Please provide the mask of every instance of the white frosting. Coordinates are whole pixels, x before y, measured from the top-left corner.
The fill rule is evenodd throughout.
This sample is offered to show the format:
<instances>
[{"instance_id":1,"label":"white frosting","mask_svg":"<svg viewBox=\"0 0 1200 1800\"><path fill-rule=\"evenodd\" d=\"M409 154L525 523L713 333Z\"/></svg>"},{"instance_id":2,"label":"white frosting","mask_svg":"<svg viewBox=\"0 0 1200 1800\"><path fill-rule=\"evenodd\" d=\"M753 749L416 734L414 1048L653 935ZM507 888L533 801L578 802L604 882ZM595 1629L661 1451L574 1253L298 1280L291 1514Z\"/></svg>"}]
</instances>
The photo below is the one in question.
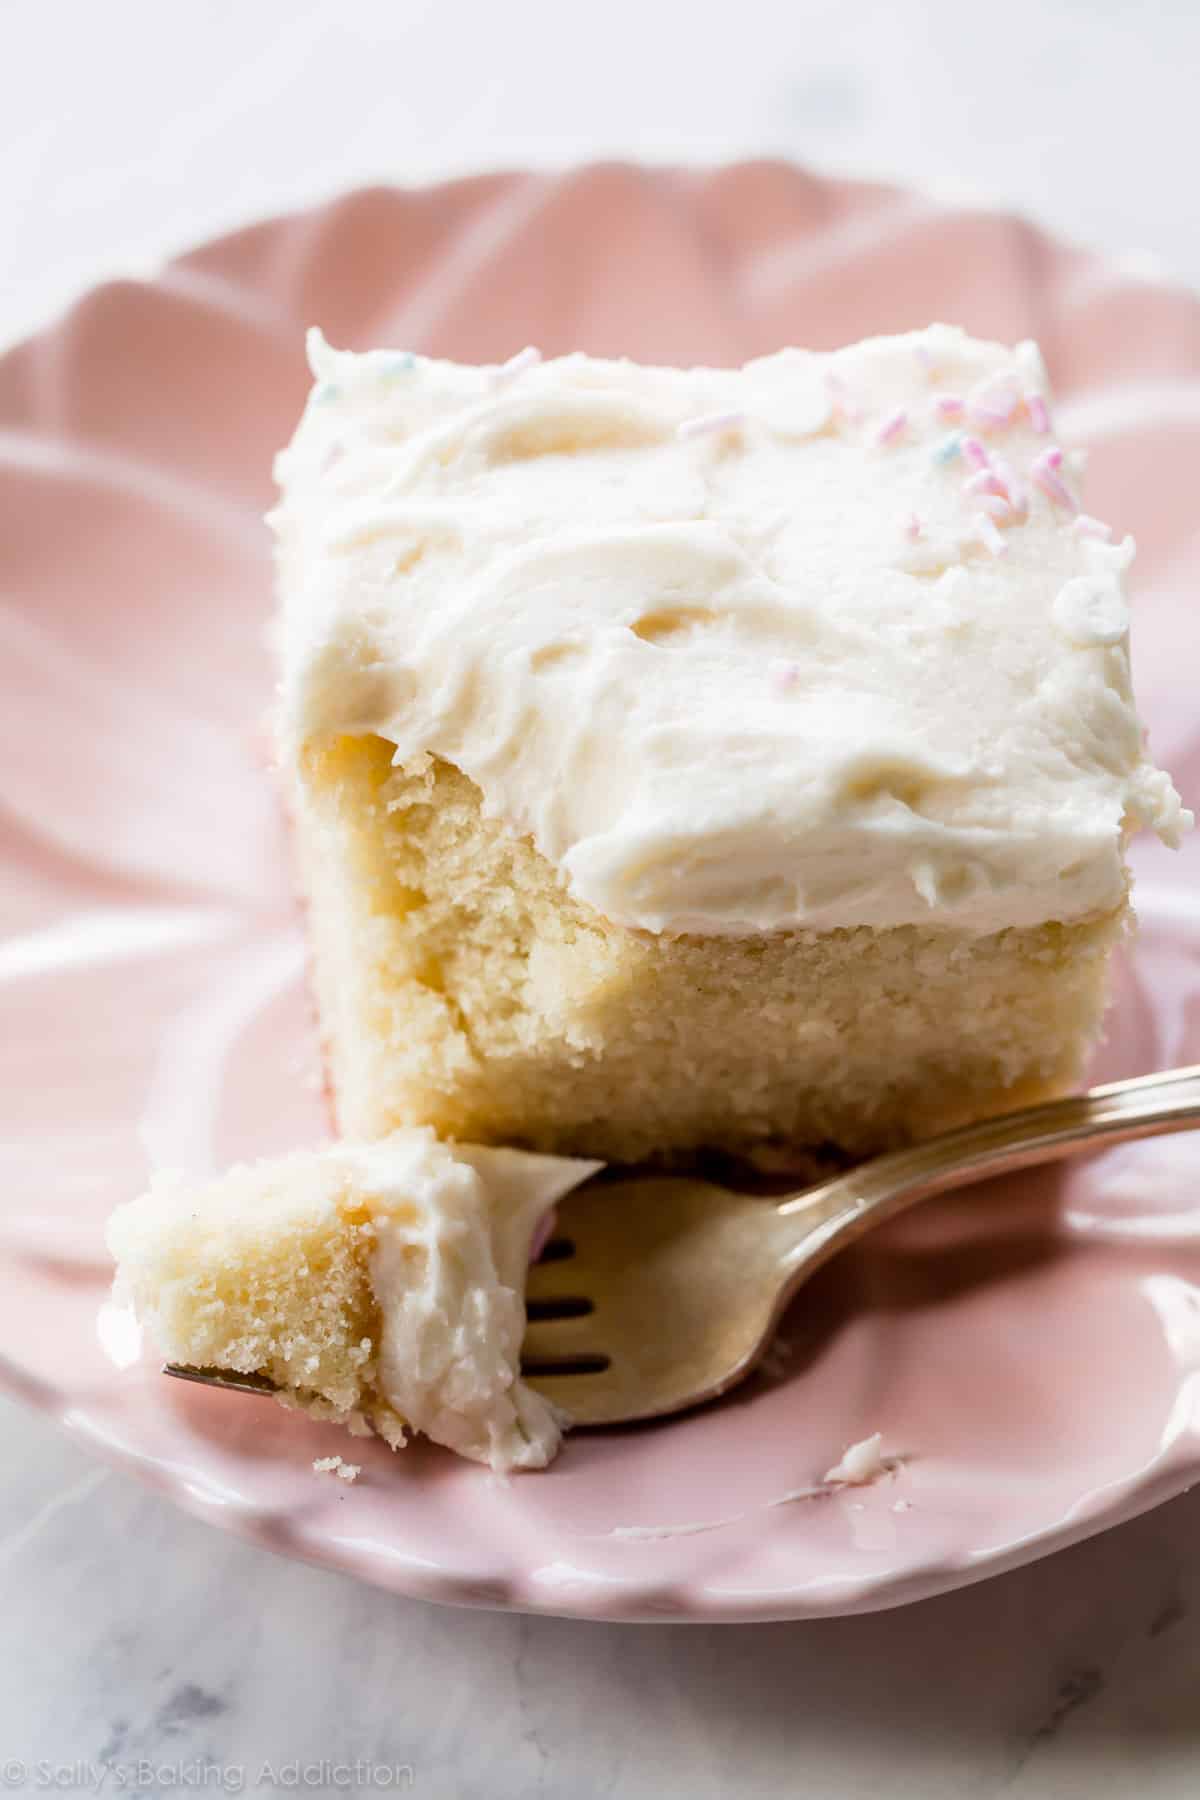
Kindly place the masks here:
<instances>
[{"instance_id":1,"label":"white frosting","mask_svg":"<svg viewBox=\"0 0 1200 1800\"><path fill-rule=\"evenodd\" d=\"M502 1469L545 1466L559 1445L562 1420L550 1403L518 1378L525 1323L524 1286L533 1232L546 1209L598 1169L600 1164L497 1148L443 1145L428 1130L401 1131L380 1144L326 1152L350 1161L357 1185L370 1197L377 1235L370 1276L383 1315L377 1382L393 1408L416 1430L463 1455Z\"/></svg>"},{"instance_id":2,"label":"white frosting","mask_svg":"<svg viewBox=\"0 0 1200 1800\"><path fill-rule=\"evenodd\" d=\"M893 1461L882 1454L882 1433L876 1432L869 1437L848 1446L837 1463L827 1471L823 1479L826 1484L845 1486L869 1485L893 1468Z\"/></svg>"},{"instance_id":3,"label":"white frosting","mask_svg":"<svg viewBox=\"0 0 1200 1800\"><path fill-rule=\"evenodd\" d=\"M1053 608L1053 620L1069 643L1082 648L1116 646L1125 642L1130 624L1129 610L1119 584L1107 570L1096 574L1079 576L1067 582L1055 597Z\"/></svg>"},{"instance_id":4,"label":"white frosting","mask_svg":"<svg viewBox=\"0 0 1200 1800\"><path fill-rule=\"evenodd\" d=\"M574 356L497 371L384 353L335 353L314 333L309 352L318 381L295 439L278 463L285 755L337 732L381 732L407 765L431 753L459 765L481 788L487 809L531 837L577 895L614 921L655 931L717 932L942 922L978 932L1113 909L1124 899L1123 836L1142 820L1173 842L1183 823L1175 790L1146 760L1130 688L1122 579L1133 549L1074 532L1062 494L1071 463L1037 472L1048 443L1025 396L1045 391L1035 347L1006 350L941 326L824 355L791 349L732 371L647 368ZM980 439L1018 505L1010 509L949 445L959 429ZM965 400L965 424L945 421L936 399L947 392Z\"/></svg>"}]
</instances>

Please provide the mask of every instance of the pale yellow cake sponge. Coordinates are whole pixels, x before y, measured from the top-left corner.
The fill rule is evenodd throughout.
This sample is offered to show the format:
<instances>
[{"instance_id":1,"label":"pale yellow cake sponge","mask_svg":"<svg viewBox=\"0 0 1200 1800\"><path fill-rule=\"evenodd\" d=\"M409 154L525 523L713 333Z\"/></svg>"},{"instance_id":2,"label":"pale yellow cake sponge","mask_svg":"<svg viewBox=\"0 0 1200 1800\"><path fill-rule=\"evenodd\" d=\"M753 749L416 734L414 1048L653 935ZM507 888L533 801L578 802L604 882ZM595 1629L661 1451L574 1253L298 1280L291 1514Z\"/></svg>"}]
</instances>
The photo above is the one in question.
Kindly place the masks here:
<instances>
[{"instance_id":1,"label":"pale yellow cake sponge","mask_svg":"<svg viewBox=\"0 0 1200 1800\"><path fill-rule=\"evenodd\" d=\"M1059 1091L1073 1082L1101 1027L1109 953L1125 928L1127 908L1098 917L976 935L946 926L783 931L757 936L669 936L619 927L576 899L532 844L482 812L478 788L448 764L430 758L412 770L395 769L386 739L350 736L306 758L295 791L296 836L309 902L317 995L340 1124L351 1135L373 1136L413 1122L429 1123L444 1135L629 1161L686 1155L710 1147L747 1153L782 1144L866 1153Z\"/></svg>"}]
</instances>

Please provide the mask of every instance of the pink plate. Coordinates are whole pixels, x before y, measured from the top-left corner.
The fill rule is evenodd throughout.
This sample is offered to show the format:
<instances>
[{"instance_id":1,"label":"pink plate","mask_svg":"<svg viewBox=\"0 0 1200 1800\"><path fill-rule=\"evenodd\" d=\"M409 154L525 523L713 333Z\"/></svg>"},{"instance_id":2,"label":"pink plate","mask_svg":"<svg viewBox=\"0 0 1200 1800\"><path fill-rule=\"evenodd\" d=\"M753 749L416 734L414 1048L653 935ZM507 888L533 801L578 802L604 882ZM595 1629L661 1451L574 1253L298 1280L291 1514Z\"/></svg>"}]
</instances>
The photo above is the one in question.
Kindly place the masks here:
<instances>
[{"instance_id":1,"label":"pink plate","mask_svg":"<svg viewBox=\"0 0 1200 1800\"><path fill-rule=\"evenodd\" d=\"M601 165L562 175L495 175L420 192L371 191L241 232L179 259L152 282L105 285L0 364L0 901L5 1127L0 1244L0 1349L6 1382L198 1514L263 1542L429 1599L606 1618L757 1619L844 1613L896 1604L1017 1564L1152 1505L1200 1475L1200 1133L1121 1149L1073 1169L1010 1180L922 1210L834 1264L793 1310L773 1370L723 1405L657 1429L575 1438L550 1473L503 1482L440 1451L363 1445L354 1488L312 1473L313 1457L351 1448L341 1435L255 1399L220 1396L164 1380L105 1304L104 1216L164 1162L202 1170L320 1136L319 1075L261 721L271 696L268 651L270 458L290 432L306 390L301 331L317 321L336 345L396 344L463 359L501 359L527 343L660 360L728 362L794 342L825 345L945 318L984 335L1041 340L1061 394L1065 433L1092 448L1089 508L1139 537L1137 675L1155 746L1195 803L1200 777L1197 472L1200 463L1200 301L1053 242L1022 221L758 162L699 174ZM1200 1060L1200 844L1178 855L1137 847L1141 941L1124 968L1102 1073L1108 1077ZM875 1430L909 1461L877 1486L821 1500L780 1499L819 1476L846 1444Z\"/></svg>"}]
</instances>

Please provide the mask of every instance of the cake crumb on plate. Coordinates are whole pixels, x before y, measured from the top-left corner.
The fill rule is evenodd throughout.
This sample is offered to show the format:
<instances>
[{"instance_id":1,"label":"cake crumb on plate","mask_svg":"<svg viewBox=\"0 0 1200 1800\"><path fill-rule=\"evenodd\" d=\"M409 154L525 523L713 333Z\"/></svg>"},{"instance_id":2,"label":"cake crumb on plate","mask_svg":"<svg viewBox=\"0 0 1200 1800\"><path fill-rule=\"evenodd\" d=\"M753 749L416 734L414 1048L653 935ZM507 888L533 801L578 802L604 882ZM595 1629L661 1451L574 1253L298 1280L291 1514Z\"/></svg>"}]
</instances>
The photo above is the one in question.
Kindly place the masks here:
<instances>
[{"instance_id":1,"label":"cake crumb on plate","mask_svg":"<svg viewBox=\"0 0 1200 1800\"><path fill-rule=\"evenodd\" d=\"M356 1481L361 1472L361 1466L347 1462L339 1455L315 1459L312 1465L314 1472L334 1475L343 1482L350 1483Z\"/></svg>"}]
</instances>

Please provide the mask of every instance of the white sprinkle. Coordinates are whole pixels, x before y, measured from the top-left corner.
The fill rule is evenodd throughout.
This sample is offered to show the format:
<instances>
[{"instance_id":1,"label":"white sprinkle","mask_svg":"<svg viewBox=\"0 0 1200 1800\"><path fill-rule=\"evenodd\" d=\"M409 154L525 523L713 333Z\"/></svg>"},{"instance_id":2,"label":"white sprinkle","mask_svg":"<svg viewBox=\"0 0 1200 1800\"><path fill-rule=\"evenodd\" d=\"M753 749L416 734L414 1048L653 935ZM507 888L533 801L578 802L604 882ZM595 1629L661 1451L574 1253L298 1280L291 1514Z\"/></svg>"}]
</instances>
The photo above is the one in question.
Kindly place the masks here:
<instances>
[{"instance_id":1,"label":"white sprinkle","mask_svg":"<svg viewBox=\"0 0 1200 1800\"><path fill-rule=\"evenodd\" d=\"M979 504L982 510L992 518L1003 521L1009 519L1012 513L1012 508L1007 498L1000 494L990 493L980 497Z\"/></svg>"},{"instance_id":2,"label":"white sprinkle","mask_svg":"<svg viewBox=\"0 0 1200 1800\"><path fill-rule=\"evenodd\" d=\"M1081 513L1074 518L1071 524L1071 529L1081 536L1092 537L1111 542L1113 534L1112 527L1106 523L1091 516Z\"/></svg>"},{"instance_id":3,"label":"white sprinkle","mask_svg":"<svg viewBox=\"0 0 1200 1800\"><path fill-rule=\"evenodd\" d=\"M1005 496L1018 516L1024 518L1028 511L1029 499L1028 491L1021 482L1011 464L998 453L994 453L992 459L992 467L1001 484Z\"/></svg>"},{"instance_id":4,"label":"white sprinkle","mask_svg":"<svg viewBox=\"0 0 1200 1800\"><path fill-rule=\"evenodd\" d=\"M912 1508L912 1502L905 1499L898 1499L893 1504L891 1508L892 1513L901 1514L906 1512Z\"/></svg>"},{"instance_id":5,"label":"white sprinkle","mask_svg":"<svg viewBox=\"0 0 1200 1800\"><path fill-rule=\"evenodd\" d=\"M979 538L994 556L1005 555L1008 547L993 519L986 513L979 513L976 518L976 525Z\"/></svg>"},{"instance_id":6,"label":"white sprinkle","mask_svg":"<svg viewBox=\"0 0 1200 1800\"><path fill-rule=\"evenodd\" d=\"M498 383L508 381L543 361L541 350L531 345L524 348L499 366L495 373L495 379Z\"/></svg>"},{"instance_id":7,"label":"white sprinkle","mask_svg":"<svg viewBox=\"0 0 1200 1800\"><path fill-rule=\"evenodd\" d=\"M742 430L745 424L745 415L742 411L732 410L695 416L680 423L677 428L677 436L684 439L711 434L719 435Z\"/></svg>"},{"instance_id":8,"label":"white sprinkle","mask_svg":"<svg viewBox=\"0 0 1200 1800\"><path fill-rule=\"evenodd\" d=\"M346 1462L338 1455L315 1459L312 1465L314 1472L334 1475L343 1482L353 1483L361 1473L361 1466Z\"/></svg>"}]
</instances>

